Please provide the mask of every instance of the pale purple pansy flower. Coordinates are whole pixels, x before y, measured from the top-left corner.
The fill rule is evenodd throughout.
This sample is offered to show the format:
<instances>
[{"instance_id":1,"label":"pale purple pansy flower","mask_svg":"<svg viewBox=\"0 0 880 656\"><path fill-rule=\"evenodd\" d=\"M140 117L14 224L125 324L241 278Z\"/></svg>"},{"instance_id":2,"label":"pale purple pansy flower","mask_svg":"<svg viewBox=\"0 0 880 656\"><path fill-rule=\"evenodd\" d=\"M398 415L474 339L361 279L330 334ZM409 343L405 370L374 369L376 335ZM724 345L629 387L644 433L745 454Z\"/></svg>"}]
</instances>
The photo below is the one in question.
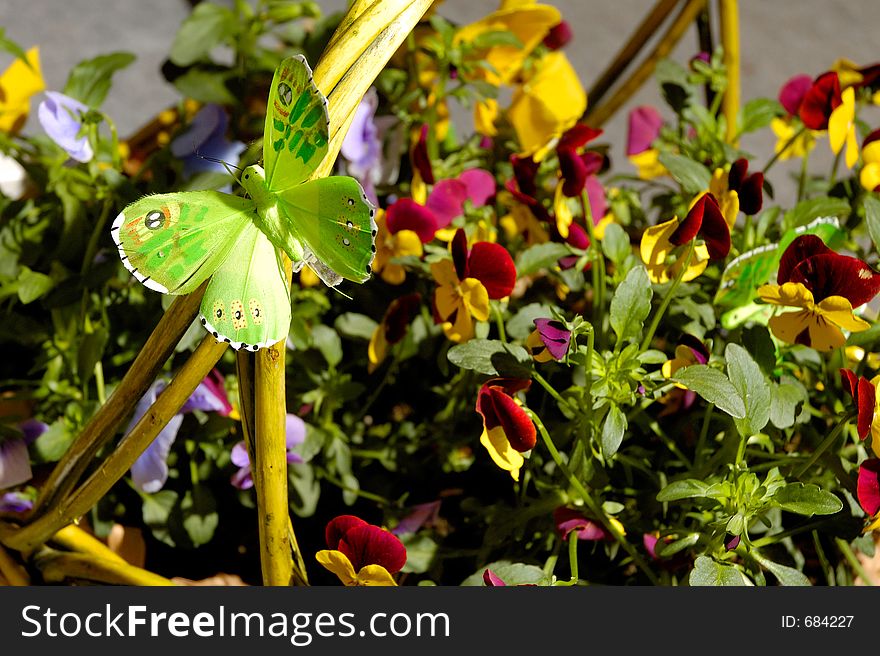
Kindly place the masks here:
<instances>
[{"instance_id":1,"label":"pale purple pansy flower","mask_svg":"<svg viewBox=\"0 0 880 656\"><path fill-rule=\"evenodd\" d=\"M133 482L138 489L147 493L155 493L162 489L168 477L167 457L180 429L185 413L197 410L208 412L217 412L225 416L229 415L232 410L222 384L222 377L214 370L196 389L178 413L177 412L130 468ZM147 412L167 385L165 381L157 380L148 390L138 403L133 416L125 431L126 435Z\"/></svg>"},{"instance_id":2,"label":"pale purple pansy flower","mask_svg":"<svg viewBox=\"0 0 880 656\"><path fill-rule=\"evenodd\" d=\"M789 115L797 115L802 101L806 93L812 87L813 81L809 75L800 74L790 78L782 87L779 93L778 100Z\"/></svg>"},{"instance_id":3,"label":"pale purple pansy flower","mask_svg":"<svg viewBox=\"0 0 880 656\"><path fill-rule=\"evenodd\" d=\"M254 486L251 465L244 440L234 445L231 454L231 462L239 468L230 479L231 484L242 491ZM302 456L294 452L295 448L303 443L306 437L306 424L299 416L288 413L286 420L286 438L287 460L288 464L297 464L305 462Z\"/></svg>"},{"instance_id":4,"label":"pale purple pansy flower","mask_svg":"<svg viewBox=\"0 0 880 656\"><path fill-rule=\"evenodd\" d=\"M80 162L87 162L91 160L94 154L87 136L79 134L82 127L82 115L88 112L89 108L82 103L61 93L51 91L47 91L45 100L40 103L38 110L38 118L44 130L53 141L68 153L70 157Z\"/></svg>"},{"instance_id":5,"label":"pale purple pansy flower","mask_svg":"<svg viewBox=\"0 0 880 656\"><path fill-rule=\"evenodd\" d=\"M48 430L48 425L36 419L28 419L18 424L17 428L21 431L22 437L13 437L0 441L0 490L6 489L28 481L32 476L28 446L31 443Z\"/></svg>"},{"instance_id":6,"label":"pale purple pansy flower","mask_svg":"<svg viewBox=\"0 0 880 656\"><path fill-rule=\"evenodd\" d=\"M30 496L22 492L8 492L0 495L0 513L21 513L31 510L33 506L33 501Z\"/></svg>"},{"instance_id":7,"label":"pale purple pansy flower","mask_svg":"<svg viewBox=\"0 0 880 656\"><path fill-rule=\"evenodd\" d=\"M450 225L454 219L464 214L464 201L470 201L474 207L482 207L495 196L496 190L495 180L491 173L482 169L474 168L463 171L457 178L441 180L434 186L426 202L426 206L433 214L436 220L437 229L441 229Z\"/></svg>"},{"instance_id":8,"label":"pale purple pansy flower","mask_svg":"<svg viewBox=\"0 0 880 656\"><path fill-rule=\"evenodd\" d=\"M228 116L222 106L212 103L204 105L193 118L189 128L173 140L170 145L171 154L183 162L184 168L184 176L188 178L198 173L214 171L222 172L226 170L221 162L236 163L247 146L242 142L229 140L226 135L228 126Z\"/></svg>"},{"instance_id":9,"label":"pale purple pansy flower","mask_svg":"<svg viewBox=\"0 0 880 656\"><path fill-rule=\"evenodd\" d=\"M379 101L375 88L370 88L356 109L351 125L341 145L340 153L345 159L347 173L360 181L366 194L374 204L378 204L375 188L377 184L393 182L397 174L396 155L386 158L384 150L386 137L399 122L394 116L376 116ZM395 138L390 145L394 149L399 150L402 145L402 138Z\"/></svg>"},{"instance_id":10,"label":"pale purple pansy flower","mask_svg":"<svg viewBox=\"0 0 880 656\"><path fill-rule=\"evenodd\" d=\"M391 532L398 536L406 534L415 533L425 525L429 525L437 520L439 511L441 504L441 500L437 500L431 502L415 505L411 510L397 525Z\"/></svg>"},{"instance_id":11,"label":"pale purple pansy flower","mask_svg":"<svg viewBox=\"0 0 880 656\"><path fill-rule=\"evenodd\" d=\"M571 331L568 330L561 321L545 318L534 319L535 325L541 340L552 357L558 361L563 361L568 352L571 338Z\"/></svg>"},{"instance_id":12,"label":"pale purple pansy flower","mask_svg":"<svg viewBox=\"0 0 880 656\"><path fill-rule=\"evenodd\" d=\"M662 115L652 106L640 106L633 109L629 114L626 156L636 155L650 149L653 142L658 136L663 123Z\"/></svg>"}]
</instances>

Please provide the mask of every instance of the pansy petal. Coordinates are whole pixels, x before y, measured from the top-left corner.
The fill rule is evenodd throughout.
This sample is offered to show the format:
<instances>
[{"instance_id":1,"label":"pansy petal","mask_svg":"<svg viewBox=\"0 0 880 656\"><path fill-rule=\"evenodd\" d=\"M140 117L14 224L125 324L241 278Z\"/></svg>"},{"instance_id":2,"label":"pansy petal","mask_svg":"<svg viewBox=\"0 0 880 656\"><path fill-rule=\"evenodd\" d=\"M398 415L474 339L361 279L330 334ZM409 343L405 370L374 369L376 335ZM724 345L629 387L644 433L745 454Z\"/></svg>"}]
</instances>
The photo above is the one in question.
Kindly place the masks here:
<instances>
[{"instance_id":1,"label":"pansy petal","mask_svg":"<svg viewBox=\"0 0 880 656\"><path fill-rule=\"evenodd\" d=\"M796 115L804 96L812 85L812 77L802 74L793 77L788 80L780 90L778 99L787 113L790 115Z\"/></svg>"},{"instance_id":2,"label":"pansy petal","mask_svg":"<svg viewBox=\"0 0 880 656\"><path fill-rule=\"evenodd\" d=\"M457 275L452 261L448 260L441 260L432 263L430 267L432 276L437 284L443 287L453 287L459 284L459 279Z\"/></svg>"},{"instance_id":3,"label":"pansy petal","mask_svg":"<svg viewBox=\"0 0 880 656\"><path fill-rule=\"evenodd\" d=\"M286 413L286 448L289 450L301 444L305 441L307 432L306 425L302 418L292 413Z\"/></svg>"},{"instance_id":4,"label":"pansy petal","mask_svg":"<svg viewBox=\"0 0 880 656\"><path fill-rule=\"evenodd\" d=\"M569 197L576 197L580 195L583 189L587 175L587 169L586 164L579 154L573 149L558 149L558 157L561 177L563 181L562 188L564 194Z\"/></svg>"},{"instance_id":5,"label":"pansy petal","mask_svg":"<svg viewBox=\"0 0 880 656\"><path fill-rule=\"evenodd\" d=\"M250 462L245 443L243 440L234 445L230 453L230 459L233 464L238 467L244 467L250 465Z\"/></svg>"},{"instance_id":6,"label":"pansy petal","mask_svg":"<svg viewBox=\"0 0 880 656\"><path fill-rule=\"evenodd\" d=\"M437 182L433 188L427 200L426 207L433 215L438 229L446 228L456 218L463 214L463 206L467 196L467 186L458 179L445 179Z\"/></svg>"},{"instance_id":7,"label":"pansy petal","mask_svg":"<svg viewBox=\"0 0 880 656\"><path fill-rule=\"evenodd\" d=\"M758 213L762 209L763 195L763 173L756 172L746 178L737 193L739 206L746 215L753 215Z\"/></svg>"},{"instance_id":8,"label":"pansy petal","mask_svg":"<svg viewBox=\"0 0 880 656\"><path fill-rule=\"evenodd\" d=\"M841 376L841 380L845 390L855 399L858 393L858 378L854 372L844 368L840 368L839 372Z\"/></svg>"},{"instance_id":9,"label":"pansy petal","mask_svg":"<svg viewBox=\"0 0 880 656\"><path fill-rule=\"evenodd\" d=\"M327 525L325 529L325 540L328 546L332 549L336 549L341 541L349 530L357 526L367 525L367 522L356 516L352 515L341 515L332 519Z\"/></svg>"},{"instance_id":10,"label":"pansy petal","mask_svg":"<svg viewBox=\"0 0 880 656\"><path fill-rule=\"evenodd\" d=\"M526 413L516 402L514 398L495 388L489 388L489 394L496 414L506 438L513 448L522 453L530 450L535 447L537 434L534 424Z\"/></svg>"},{"instance_id":11,"label":"pansy petal","mask_svg":"<svg viewBox=\"0 0 880 656\"><path fill-rule=\"evenodd\" d=\"M816 309L819 314L840 327L853 332L863 331L870 327L869 323L858 317L853 314L852 307L848 300L840 296L831 296L816 304Z\"/></svg>"},{"instance_id":12,"label":"pansy petal","mask_svg":"<svg viewBox=\"0 0 880 656\"><path fill-rule=\"evenodd\" d=\"M392 576L385 568L380 565L366 565L357 572L357 584L361 586L382 587L396 586L397 585Z\"/></svg>"},{"instance_id":13,"label":"pansy petal","mask_svg":"<svg viewBox=\"0 0 880 656\"><path fill-rule=\"evenodd\" d=\"M155 493L163 488L168 476L167 458L183 420L183 414L176 414L168 422L153 441L139 457L131 467L131 474L134 485L140 490L147 493Z\"/></svg>"},{"instance_id":14,"label":"pansy petal","mask_svg":"<svg viewBox=\"0 0 880 656\"><path fill-rule=\"evenodd\" d=\"M458 343L465 342L473 338L475 334L474 323L474 318L464 305L462 305L457 307L456 313L443 323L442 328L447 338L451 341Z\"/></svg>"},{"instance_id":15,"label":"pansy petal","mask_svg":"<svg viewBox=\"0 0 880 656\"><path fill-rule=\"evenodd\" d=\"M385 568L391 574L398 572L405 565L407 556L406 550L399 538L383 528L370 524L365 523L348 528L339 543L339 550L347 556L357 571L368 565L379 565Z\"/></svg>"},{"instance_id":16,"label":"pansy petal","mask_svg":"<svg viewBox=\"0 0 880 656\"><path fill-rule=\"evenodd\" d=\"M494 176L489 172L485 170L477 168L472 168L464 171L456 178L465 185L467 198L476 207L482 207L491 199L496 195L496 185Z\"/></svg>"},{"instance_id":17,"label":"pansy petal","mask_svg":"<svg viewBox=\"0 0 880 656\"><path fill-rule=\"evenodd\" d=\"M452 239L449 243L449 249L458 279L462 280L469 276L468 240L464 229L458 228L454 234Z\"/></svg>"},{"instance_id":18,"label":"pansy petal","mask_svg":"<svg viewBox=\"0 0 880 656\"><path fill-rule=\"evenodd\" d=\"M506 583L490 569L487 568L483 574L483 582L486 587L506 587Z\"/></svg>"},{"instance_id":19,"label":"pansy petal","mask_svg":"<svg viewBox=\"0 0 880 656\"><path fill-rule=\"evenodd\" d=\"M353 586L357 585L357 576L353 567L348 557L344 554L337 550L321 550L316 553L316 560L325 568L337 576L344 585L349 586Z\"/></svg>"},{"instance_id":20,"label":"pansy petal","mask_svg":"<svg viewBox=\"0 0 880 656\"><path fill-rule=\"evenodd\" d=\"M809 346L819 351L827 352L841 347L845 343L846 338L838 327L829 321L820 316L811 315L812 320L809 325L809 337L799 336L802 341L795 342Z\"/></svg>"},{"instance_id":21,"label":"pansy petal","mask_svg":"<svg viewBox=\"0 0 880 656\"><path fill-rule=\"evenodd\" d=\"M484 429L479 441L487 450L490 456L497 466L502 469L509 472L514 480L519 481L519 473L524 461L523 456L513 448L505 436L503 429L500 426L493 429Z\"/></svg>"},{"instance_id":22,"label":"pansy petal","mask_svg":"<svg viewBox=\"0 0 880 656\"><path fill-rule=\"evenodd\" d=\"M634 108L630 113L628 119L628 129L626 149L626 156L632 156L647 151L658 136L663 123L663 118L654 107L645 105Z\"/></svg>"},{"instance_id":23,"label":"pansy petal","mask_svg":"<svg viewBox=\"0 0 880 656\"><path fill-rule=\"evenodd\" d=\"M427 148L427 137L429 126L425 124L420 128L419 137L412 149L411 156L414 168L419 172L422 181L427 184L433 185L435 181L430 159Z\"/></svg>"},{"instance_id":24,"label":"pansy petal","mask_svg":"<svg viewBox=\"0 0 880 656\"><path fill-rule=\"evenodd\" d=\"M32 473L27 446L24 440L12 438L0 442L0 489L9 488L27 481L32 477Z\"/></svg>"},{"instance_id":25,"label":"pansy petal","mask_svg":"<svg viewBox=\"0 0 880 656\"><path fill-rule=\"evenodd\" d=\"M860 377L858 384L857 393L855 397L858 407L858 415L857 422L858 432L860 439L864 440L870 432L874 417L876 402L876 389L872 383L865 377Z\"/></svg>"},{"instance_id":26,"label":"pansy petal","mask_svg":"<svg viewBox=\"0 0 880 656\"><path fill-rule=\"evenodd\" d=\"M560 361L564 359L569 349L571 337L571 333L560 321L543 318L533 320L541 339L549 352L555 359Z\"/></svg>"},{"instance_id":27,"label":"pansy petal","mask_svg":"<svg viewBox=\"0 0 880 656\"><path fill-rule=\"evenodd\" d=\"M410 230L415 232L423 243L427 243L432 240L437 229L437 221L431 210L424 206L420 205L410 198L402 198L397 201L386 210L386 223L389 233L394 234L404 230Z\"/></svg>"},{"instance_id":28,"label":"pansy petal","mask_svg":"<svg viewBox=\"0 0 880 656\"><path fill-rule=\"evenodd\" d=\"M789 279L794 282L800 282L811 290L817 303L826 298L833 296L840 296L847 299L854 308L870 301L880 292L880 274L858 258L830 252L826 254L813 256L799 263L792 271Z\"/></svg>"},{"instance_id":29,"label":"pansy petal","mask_svg":"<svg viewBox=\"0 0 880 656\"><path fill-rule=\"evenodd\" d=\"M774 316L769 319L768 325L773 335L782 341L791 344L799 343L810 346L810 336L809 327L816 317L813 313L807 310L801 310L793 312L785 312Z\"/></svg>"},{"instance_id":30,"label":"pansy petal","mask_svg":"<svg viewBox=\"0 0 880 656\"><path fill-rule=\"evenodd\" d=\"M836 154L840 152L846 142L848 133L855 116L855 110L854 89L851 86L842 92L840 105L832 111L828 120L828 128L829 144L832 152Z\"/></svg>"},{"instance_id":31,"label":"pansy petal","mask_svg":"<svg viewBox=\"0 0 880 656\"><path fill-rule=\"evenodd\" d=\"M421 302L421 294L417 293L411 293L400 297L392 301L383 319L385 337L389 344L395 344L401 340L405 335L409 322L417 315Z\"/></svg>"},{"instance_id":32,"label":"pansy petal","mask_svg":"<svg viewBox=\"0 0 880 656\"><path fill-rule=\"evenodd\" d=\"M584 185L586 190L593 222L594 225L598 224L606 215L608 210L607 201L605 190L598 178L594 174L587 177Z\"/></svg>"},{"instance_id":33,"label":"pansy petal","mask_svg":"<svg viewBox=\"0 0 880 656\"><path fill-rule=\"evenodd\" d=\"M603 134L603 130L591 127L583 123L577 123L562 134L557 145L557 150L570 149L580 149L588 143Z\"/></svg>"},{"instance_id":34,"label":"pansy petal","mask_svg":"<svg viewBox=\"0 0 880 656\"><path fill-rule=\"evenodd\" d=\"M766 284L759 287L756 293L763 301L770 304L804 308L813 305L813 295L803 284L799 283L786 282L786 283L779 285Z\"/></svg>"},{"instance_id":35,"label":"pansy petal","mask_svg":"<svg viewBox=\"0 0 880 656\"><path fill-rule=\"evenodd\" d=\"M516 283L516 269L510 253L500 244L488 242L477 242L472 248L467 261L468 277L475 278L482 283L491 299L500 299L510 295Z\"/></svg>"},{"instance_id":36,"label":"pansy petal","mask_svg":"<svg viewBox=\"0 0 880 656\"><path fill-rule=\"evenodd\" d=\"M489 297L485 287L480 281L475 278L467 278L461 282L460 287L461 299L462 303L469 313L478 321L487 321L489 317Z\"/></svg>"},{"instance_id":37,"label":"pansy petal","mask_svg":"<svg viewBox=\"0 0 880 656\"><path fill-rule=\"evenodd\" d=\"M862 462L859 467L857 490L857 497L860 505L867 514L872 516L880 512L880 459L876 458L871 458Z\"/></svg>"},{"instance_id":38,"label":"pansy petal","mask_svg":"<svg viewBox=\"0 0 880 656\"><path fill-rule=\"evenodd\" d=\"M786 249L781 257L778 269L777 280L779 284L792 281L792 273L798 265L814 255L834 253L831 249L827 247L822 239L815 235L801 235L793 240Z\"/></svg>"},{"instance_id":39,"label":"pansy petal","mask_svg":"<svg viewBox=\"0 0 880 656\"><path fill-rule=\"evenodd\" d=\"M748 160L744 158L739 158L732 163L728 172L727 183L728 188L738 192L740 189L742 184L746 178L748 167Z\"/></svg>"},{"instance_id":40,"label":"pansy petal","mask_svg":"<svg viewBox=\"0 0 880 656\"><path fill-rule=\"evenodd\" d=\"M839 78L837 72L826 72L818 77L804 95L798 111L799 116L806 127L812 130L825 130L828 126L828 120L833 110L841 104L841 94Z\"/></svg>"}]
</instances>

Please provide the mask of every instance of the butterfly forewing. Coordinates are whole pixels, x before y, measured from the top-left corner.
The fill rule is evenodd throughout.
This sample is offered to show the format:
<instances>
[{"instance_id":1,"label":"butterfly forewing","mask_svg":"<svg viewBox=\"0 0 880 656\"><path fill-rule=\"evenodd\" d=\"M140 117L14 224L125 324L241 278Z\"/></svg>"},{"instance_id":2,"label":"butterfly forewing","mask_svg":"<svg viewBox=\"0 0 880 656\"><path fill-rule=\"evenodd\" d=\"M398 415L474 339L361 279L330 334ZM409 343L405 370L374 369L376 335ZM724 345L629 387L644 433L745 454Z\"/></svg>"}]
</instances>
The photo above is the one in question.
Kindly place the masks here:
<instances>
[{"instance_id":1,"label":"butterfly forewing","mask_svg":"<svg viewBox=\"0 0 880 656\"><path fill-rule=\"evenodd\" d=\"M293 236L300 240L319 261L343 278L357 282L363 282L369 278L375 251L376 224L374 220L374 209L365 195L361 186L353 177L334 176L315 180L296 186L278 194L278 204ZM322 279L331 284L326 277L322 275Z\"/></svg>"},{"instance_id":2,"label":"butterfly forewing","mask_svg":"<svg viewBox=\"0 0 880 656\"><path fill-rule=\"evenodd\" d=\"M111 228L111 234L118 248L123 264L140 281L151 289L170 294L185 294L193 291L219 268L229 254L237 239L248 225L253 226L251 217L256 209L253 201L215 191L197 191L147 196L129 205L118 215Z\"/></svg>"},{"instance_id":3,"label":"butterfly forewing","mask_svg":"<svg viewBox=\"0 0 880 656\"><path fill-rule=\"evenodd\" d=\"M268 188L272 191L279 192L304 182L324 158L328 149L328 131L329 121L325 99L313 82L311 70L302 55L285 59L276 70L269 95L263 145L264 166Z\"/></svg>"},{"instance_id":4,"label":"butterfly forewing","mask_svg":"<svg viewBox=\"0 0 880 656\"><path fill-rule=\"evenodd\" d=\"M228 258L213 275L202 300L200 321L220 341L228 341L233 348L254 350L274 344L287 337L291 318L289 290L279 252L255 225L250 224L236 242Z\"/></svg>"}]
</instances>

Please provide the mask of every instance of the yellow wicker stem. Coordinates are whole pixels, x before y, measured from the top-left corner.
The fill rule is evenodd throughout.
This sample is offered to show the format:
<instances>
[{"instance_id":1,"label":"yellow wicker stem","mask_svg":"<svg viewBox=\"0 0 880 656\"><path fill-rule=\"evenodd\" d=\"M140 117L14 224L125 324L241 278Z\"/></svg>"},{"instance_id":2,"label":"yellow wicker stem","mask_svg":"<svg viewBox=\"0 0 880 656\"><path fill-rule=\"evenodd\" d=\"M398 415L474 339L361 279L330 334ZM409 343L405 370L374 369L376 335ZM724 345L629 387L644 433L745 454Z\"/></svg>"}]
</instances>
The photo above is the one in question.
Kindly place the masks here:
<instances>
[{"instance_id":1,"label":"yellow wicker stem","mask_svg":"<svg viewBox=\"0 0 880 656\"><path fill-rule=\"evenodd\" d=\"M608 91L616 82L624 71L658 29L680 0L658 0L652 10L644 19L621 49L617 55L588 92L588 98L591 105L598 104Z\"/></svg>"},{"instance_id":2,"label":"yellow wicker stem","mask_svg":"<svg viewBox=\"0 0 880 656\"><path fill-rule=\"evenodd\" d=\"M730 144L735 146L738 132L737 118L739 110L740 98L740 53L738 8L736 0L719 0L720 25L721 41L723 49L723 60L727 73L727 85L722 102L722 111L726 121L726 139Z\"/></svg>"},{"instance_id":3,"label":"yellow wicker stem","mask_svg":"<svg viewBox=\"0 0 880 656\"><path fill-rule=\"evenodd\" d=\"M123 564L127 564L125 560L97 538L74 525L67 525L52 536L51 542L68 550Z\"/></svg>"},{"instance_id":4,"label":"yellow wicker stem","mask_svg":"<svg viewBox=\"0 0 880 656\"><path fill-rule=\"evenodd\" d=\"M587 112L586 120L592 127L600 127L624 105L652 75L658 61L667 56L672 50L693 22L705 4L706 0L689 0L669 27L659 43L653 51L620 87L605 104L594 106Z\"/></svg>"},{"instance_id":5,"label":"yellow wicker stem","mask_svg":"<svg viewBox=\"0 0 880 656\"><path fill-rule=\"evenodd\" d=\"M5 527L0 527L0 539L10 547L23 551L30 550L45 542L60 529L86 513L125 475L136 460L152 442L167 423L180 409L199 384L215 365L227 347L227 343L219 343L211 336L207 336L145 415L121 441L116 449L86 481L83 485L66 498L55 503L53 510L17 531L10 531Z\"/></svg>"},{"instance_id":6,"label":"yellow wicker stem","mask_svg":"<svg viewBox=\"0 0 880 656\"><path fill-rule=\"evenodd\" d=\"M44 580L49 583L59 583L67 579L77 579L109 584L141 586L174 586L173 582L166 578L143 569L116 560L106 559L87 554L58 552L50 549L44 549L33 560L42 573Z\"/></svg>"},{"instance_id":7,"label":"yellow wicker stem","mask_svg":"<svg viewBox=\"0 0 880 656\"><path fill-rule=\"evenodd\" d=\"M9 554L1 545L0 548L0 577L6 580L10 586L26 586L30 585L30 581L26 572Z\"/></svg>"}]
</instances>

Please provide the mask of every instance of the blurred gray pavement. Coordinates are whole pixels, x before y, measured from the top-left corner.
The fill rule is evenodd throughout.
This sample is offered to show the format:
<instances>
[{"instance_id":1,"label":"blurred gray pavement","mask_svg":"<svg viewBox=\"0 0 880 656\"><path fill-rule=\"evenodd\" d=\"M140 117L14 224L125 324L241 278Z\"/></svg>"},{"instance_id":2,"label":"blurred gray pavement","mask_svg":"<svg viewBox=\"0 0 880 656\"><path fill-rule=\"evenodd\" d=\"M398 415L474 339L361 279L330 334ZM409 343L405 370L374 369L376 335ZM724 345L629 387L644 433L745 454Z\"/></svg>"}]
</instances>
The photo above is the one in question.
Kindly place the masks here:
<instances>
[{"instance_id":1,"label":"blurred gray pavement","mask_svg":"<svg viewBox=\"0 0 880 656\"><path fill-rule=\"evenodd\" d=\"M126 50L138 55L135 64L118 74L104 107L125 136L177 99L173 88L163 80L159 69L180 23L190 12L186 0L0 0L0 23L7 35L26 48L39 44L45 78L50 89L60 89L71 67L78 61L116 50ZM876 0L740 0L743 102L759 96L775 97L781 84L797 73L815 75L827 69L837 57L846 57L861 65L880 61L880 3ZM574 38L565 50L588 89L652 5L655 0L544 0L558 7L573 28ZM627 109L641 104L661 105L656 86L650 81L605 127L604 139L612 144L611 154L620 170L630 170L623 157ZM438 12L457 23L467 23L497 8L497 0L445 0ZM745 140L741 146L754 153L760 166L772 153L774 139L769 130ZM684 63L697 51L696 30L692 27L671 56ZM345 8L346 0L317 0L327 13ZM880 126L880 109L864 116L872 127ZM821 161L828 146L824 143L817 148L817 161ZM0 53L0 66L5 67L10 58ZM29 130L39 129L33 115Z\"/></svg>"}]
</instances>

